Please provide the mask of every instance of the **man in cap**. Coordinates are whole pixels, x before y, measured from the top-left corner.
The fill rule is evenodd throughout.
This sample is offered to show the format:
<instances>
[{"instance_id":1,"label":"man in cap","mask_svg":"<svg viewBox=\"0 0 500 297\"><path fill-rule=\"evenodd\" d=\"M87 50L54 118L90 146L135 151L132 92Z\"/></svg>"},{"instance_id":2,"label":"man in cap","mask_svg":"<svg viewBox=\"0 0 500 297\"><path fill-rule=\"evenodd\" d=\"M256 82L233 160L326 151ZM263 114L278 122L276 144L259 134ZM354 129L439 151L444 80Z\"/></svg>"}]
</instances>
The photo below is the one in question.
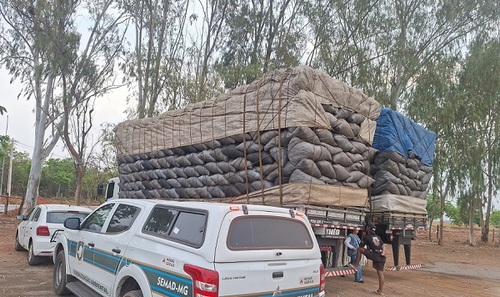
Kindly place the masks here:
<instances>
[{"instance_id":1,"label":"man in cap","mask_svg":"<svg viewBox=\"0 0 500 297\"><path fill-rule=\"evenodd\" d=\"M361 245L358 249L357 254L356 261L357 262L350 266L357 272L359 264L361 258L361 254L365 255L368 259L372 260L373 264L373 268L375 268L377 272L379 282L379 286L378 290L372 292L379 295L383 295L383 288L385 280L384 275L384 268L386 260L385 253L385 248L384 244L379 236L375 234L376 229L375 225L371 223L367 223L365 227L365 235L363 236ZM365 248L361 247L363 246L368 246Z\"/></svg>"}]
</instances>

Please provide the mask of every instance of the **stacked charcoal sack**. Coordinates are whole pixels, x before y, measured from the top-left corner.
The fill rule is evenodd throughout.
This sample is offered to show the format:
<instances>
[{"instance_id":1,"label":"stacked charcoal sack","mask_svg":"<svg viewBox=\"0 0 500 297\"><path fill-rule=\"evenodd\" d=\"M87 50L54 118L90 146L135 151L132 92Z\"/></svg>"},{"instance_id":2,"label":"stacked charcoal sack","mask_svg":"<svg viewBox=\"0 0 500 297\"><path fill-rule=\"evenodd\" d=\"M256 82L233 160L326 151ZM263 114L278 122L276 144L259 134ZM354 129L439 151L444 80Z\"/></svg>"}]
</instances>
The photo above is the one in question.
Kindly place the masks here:
<instances>
[{"instance_id":1,"label":"stacked charcoal sack","mask_svg":"<svg viewBox=\"0 0 500 297\"><path fill-rule=\"evenodd\" d=\"M374 181L370 176L370 159L375 151L371 146L375 129L375 121L380 111L380 106L375 100L319 71L306 67L297 67L271 72L249 85L240 87L217 98L188 106L184 109L168 112L156 118L127 121L118 125L115 130L117 143L121 198L211 199L272 195L304 196L315 200L314 204L331 204L334 196L336 203L355 206L366 206L367 190ZM303 195L305 190L318 196Z\"/></svg>"},{"instance_id":2,"label":"stacked charcoal sack","mask_svg":"<svg viewBox=\"0 0 500 297\"><path fill-rule=\"evenodd\" d=\"M375 180L371 189L372 200L377 201L388 200L381 204L396 206L397 203L403 203L406 210L410 208L425 212L425 201L427 190L432 174L432 167L436 137L436 134L415 123L403 115L388 108L383 108L377 121L377 126L372 146L379 151L371 160L371 174Z\"/></svg>"}]
</instances>

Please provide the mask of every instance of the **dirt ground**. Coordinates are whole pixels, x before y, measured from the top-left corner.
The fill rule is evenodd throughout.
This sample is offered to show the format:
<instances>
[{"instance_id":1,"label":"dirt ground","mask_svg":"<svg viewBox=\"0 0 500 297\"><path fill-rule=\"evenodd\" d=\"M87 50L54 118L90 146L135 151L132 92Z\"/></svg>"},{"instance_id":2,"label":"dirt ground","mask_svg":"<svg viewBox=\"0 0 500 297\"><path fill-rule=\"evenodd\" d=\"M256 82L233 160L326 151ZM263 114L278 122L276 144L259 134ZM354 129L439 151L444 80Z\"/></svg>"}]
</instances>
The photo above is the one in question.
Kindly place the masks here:
<instances>
[{"instance_id":1,"label":"dirt ground","mask_svg":"<svg viewBox=\"0 0 500 297\"><path fill-rule=\"evenodd\" d=\"M427 238L427 232L422 232L412 244L412 264L423 264L423 268L417 270L397 271L385 271L386 284L384 290L385 296L500 296L500 261L498 241L498 228L495 232L495 242L487 245L479 243L474 247L467 246L467 229L448 226L445 229L445 240L444 245L440 246L435 242L430 242ZM49 261L38 266L32 267L27 264L27 252L18 252L14 251L15 229L18 223L13 213L5 215L2 211L0 215L0 233L2 237L0 244L0 296L10 297L19 296L44 296L49 297L56 296L52 289L52 278L53 264ZM344 277L327 277L327 297L346 296L376 296L373 292L378 286L376 273L369 262L363 270L364 284L353 283L353 275L348 275ZM388 254L387 266L393 266L392 254ZM404 263L402 246L400 263ZM479 232L477 231L477 242L479 242Z\"/></svg>"}]
</instances>

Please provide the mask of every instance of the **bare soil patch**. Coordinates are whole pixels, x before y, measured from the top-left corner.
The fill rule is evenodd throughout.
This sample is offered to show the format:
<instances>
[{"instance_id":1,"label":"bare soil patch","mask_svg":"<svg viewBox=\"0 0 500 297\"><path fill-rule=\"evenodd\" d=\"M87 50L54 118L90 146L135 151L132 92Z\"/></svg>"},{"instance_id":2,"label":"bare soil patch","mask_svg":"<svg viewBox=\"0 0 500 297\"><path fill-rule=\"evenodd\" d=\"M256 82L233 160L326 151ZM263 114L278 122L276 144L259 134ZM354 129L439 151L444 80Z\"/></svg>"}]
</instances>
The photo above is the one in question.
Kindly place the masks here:
<instances>
[{"instance_id":1,"label":"bare soil patch","mask_svg":"<svg viewBox=\"0 0 500 297\"><path fill-rule=\"evenodd\" d=\"M498 229L495 238L495 243L484 244L479 241L479 231L476 232L477 246L473 247L467 245L467 230L463 227L445 226L445 242L441 246L434 242L429 242L426 232L422 232L412 244L412 264L424 264L423 268L417 270L399 271L385 271L386 283L384 292L386 296L448 296L452 297L473 296L500 296L500 262L498 242ZM38 296L55 297L52 288L52 276L53 264L49 261L38 266L32 267L27 264L27 252L18 252L14 251L15 230L18 222L15 216L18 211L12 211L8 214L0 214L0 233L2 237L0 244L0 296L10 297L19 296ZM327 282L327 297L346 296L377 296L372 293L378 286L377 275L370 262L363 269L364 284L355 283L353 275L348 275L344 277L328 277ZM389 252L387 266L393 266L392 256ZM404 263L402 247L400 263Z\"/></svg>"}]
</instances>

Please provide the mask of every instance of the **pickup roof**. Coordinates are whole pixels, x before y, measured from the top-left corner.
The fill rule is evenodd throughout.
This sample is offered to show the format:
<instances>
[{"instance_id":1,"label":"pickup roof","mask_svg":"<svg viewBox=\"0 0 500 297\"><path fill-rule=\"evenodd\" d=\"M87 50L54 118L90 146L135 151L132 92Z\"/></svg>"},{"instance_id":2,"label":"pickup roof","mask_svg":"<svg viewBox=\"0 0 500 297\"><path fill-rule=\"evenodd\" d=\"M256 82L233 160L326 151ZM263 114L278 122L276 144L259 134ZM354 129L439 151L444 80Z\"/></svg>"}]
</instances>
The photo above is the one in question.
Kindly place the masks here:
<instances>
[{"instance_id":1,"label":"pickup roof","mask_svg":"<svg viewBox=\"0 0 500 297\"><path fill-rule=\"evenodd\" d=\"M288 209L257 205L240 205L205 202L180 202L160 200L118 199L107 202L98 208L82 222L77 218L71 218L65 221L65 228L52 237L55 241L53 286L56 293L62 295L71 292L78 296L286 296L304 297L324 296L325 278L318 244L306 217L303 213Z\"/></svg>"}]
</instances>

